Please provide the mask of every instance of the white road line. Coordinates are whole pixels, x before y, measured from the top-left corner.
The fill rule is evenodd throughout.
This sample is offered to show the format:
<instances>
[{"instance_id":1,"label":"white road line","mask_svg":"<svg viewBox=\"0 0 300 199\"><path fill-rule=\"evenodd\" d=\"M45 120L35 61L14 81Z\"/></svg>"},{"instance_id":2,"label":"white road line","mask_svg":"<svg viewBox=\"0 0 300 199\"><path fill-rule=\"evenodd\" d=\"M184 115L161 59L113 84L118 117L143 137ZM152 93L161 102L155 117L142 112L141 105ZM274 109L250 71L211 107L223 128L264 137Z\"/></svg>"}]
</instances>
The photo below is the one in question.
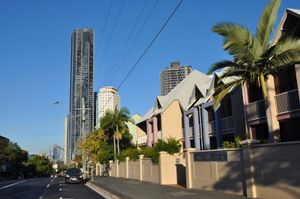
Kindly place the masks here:
<instances>
[{"instance_id":1,"label":"white road line","mask_svg":"<svg viewBox=\"0 0 300 199\"><path fill-rule=\"evenodd\" d=\"M62 191L62 188L60 188L59 191Z\"/></svg>"},{"instance_id":2,"label":"white road line","mask_svg":"<svg viewBox=\"0 0 300 199\"><path fill-rule=\"evenodd\" d=\"M48 184L47 187L48 189L50 186L50 184Z\"/></svg>"},{"instance_id":3,"label":"white road line","mask_svg":"<svg viewBox=\"0 0 300 199\"><path fill-rule=\"evenodd\" d=\"M30 180L24 180L19 182L18 182L8 185L1 187L0 190L13 186L24 182L28 181Z\"/></svg>"},{"instance_id":4,"label":"white road line","mask_svg":"<svg viewBox=\"0 0 300 199\"><path fill-rule=\"evenodd\" d=\"M100 195L107 199L120 199L119 197L99 187L89 182L88 181L85 185L96 192Z\"/></svg>"}]
</instances>

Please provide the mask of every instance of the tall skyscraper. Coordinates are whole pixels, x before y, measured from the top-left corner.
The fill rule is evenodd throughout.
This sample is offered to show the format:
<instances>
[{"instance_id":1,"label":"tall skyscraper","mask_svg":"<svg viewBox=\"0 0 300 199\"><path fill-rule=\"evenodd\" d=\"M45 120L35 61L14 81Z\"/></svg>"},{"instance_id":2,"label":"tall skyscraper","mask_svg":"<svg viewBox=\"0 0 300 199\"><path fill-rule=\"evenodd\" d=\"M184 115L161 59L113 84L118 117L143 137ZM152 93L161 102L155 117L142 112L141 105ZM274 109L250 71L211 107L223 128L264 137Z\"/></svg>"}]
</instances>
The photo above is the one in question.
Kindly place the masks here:
<instances>
[{"instance_id":1,"label":"tall skyscraper","mask_svg":"<svg viewBox=\"0 0 300 199\"><path fill-rule=\"evenodd\" d=\"M160 90L161 96L167 95L170 91L186 77L192 71L192 67L190 66L180 66L180 62L171 62L171 63L170 67L165 68L160 74Z\"/></svg>"},{"instance_id":2,"label":"tall skyscraper","mask_svg":"<svg viewBox=\"0 0 300 199\"><path fill-rule=\"evenodd\" d=\"M85 136L85 134L92 131L94 127L94 88L93 90L94 76L94 30L90 29L77 29L73 31L71 38L71 62L70 93L69 116L69 130L68 134L70 142L71 161L75 158L76 152L75 154L76 143L80 138Z\"/></svg>"},{"instance_id":3,"label":"tall skyscraper","mask_svg":"<svg viewBox=\"0 0 300 199\"><path fill-rule=\"evenodd\" d=\"M96 108L97 106L96 123L96 128L99 128L100 126L100 118L103 117L108 110L113 111L115 108L116 106L119 110L120 108L120 97L117 89L111 86L108 86L101 88L98 94L97 99L97 103Z\"/></svg>"}]
</instances>

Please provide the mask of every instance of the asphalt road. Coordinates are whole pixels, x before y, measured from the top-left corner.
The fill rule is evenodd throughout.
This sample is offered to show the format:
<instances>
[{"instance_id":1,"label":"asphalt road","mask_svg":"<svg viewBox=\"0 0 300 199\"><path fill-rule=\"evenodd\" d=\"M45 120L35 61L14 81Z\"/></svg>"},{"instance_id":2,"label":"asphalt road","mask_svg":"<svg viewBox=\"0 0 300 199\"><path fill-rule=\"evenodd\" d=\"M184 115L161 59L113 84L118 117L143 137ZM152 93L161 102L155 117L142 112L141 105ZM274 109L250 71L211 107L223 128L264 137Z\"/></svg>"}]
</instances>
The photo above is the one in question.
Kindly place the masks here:
<instances>
[{"instance_id":1,"label":"asphalt road","mask_svg":"<svg viewBox=\"0 0 300 199\"><path fill-rule=\"evenodd\" d=\"M72 198L80 199L80 198L84 199L88 198L89 199L100 199L104 198L83 184L65 184L63 178L37 178L21 181L16 181L9 184L8 183L0 185L0 198L3 199L62 199L66 198L70 199Z\"/></svg>"}]
</instances>

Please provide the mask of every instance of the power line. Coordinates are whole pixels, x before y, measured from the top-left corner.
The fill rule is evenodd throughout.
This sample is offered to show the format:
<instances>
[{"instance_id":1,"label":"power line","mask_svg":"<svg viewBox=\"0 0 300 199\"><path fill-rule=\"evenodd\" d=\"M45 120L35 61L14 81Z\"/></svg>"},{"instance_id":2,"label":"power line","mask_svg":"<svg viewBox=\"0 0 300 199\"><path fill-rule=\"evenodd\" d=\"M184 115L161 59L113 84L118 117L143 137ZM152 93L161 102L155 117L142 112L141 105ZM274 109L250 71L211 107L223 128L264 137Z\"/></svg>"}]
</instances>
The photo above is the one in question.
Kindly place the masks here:
<instances>
[{"instance_id":1,"label":"power line","mask_svg":"<svg viewBox=\"0 0 300 199\"><path fill-rule=\"evenodd\" d=\"M117 88L119 92L119 90L125 82L136 67L138 64L146 54L153 44L160 34L164 29L176 12L180 6L183 2L185 0L180 0L180 1L174 9L170 15L162 26L159 30L155 36L151 41L143 52L138 59L135 64L134 64L126 75L118 86ZM104 108L112 98L111 96L107 101L106 104L99 110L103 110Z\"/></svg>"},{"instance_id":2,"label":"power line","mask_svg":"<svg viewBox=\"0 0 300 199\"><path fill-rule=\"evenodd\" d=\"M141 34L144 29L144 28L148 22L151 16L159 1L160 0L156 0L156 1L153 5L150 11L141 27L138 33L134 39L130 47L129 48L129 49L123 58L118 68L121 68L125 62L125 60L126 60L128 56L131 52L134 46ZM112 82L113 82L114 78L118 75L120 70L118 70L116 75L112 77L113 78L109 81Z\"/></svg>"},{"instance_id":3,"label":"power line","mask_svg":"<svg viewBox=\"0 0 300 199\"><path fill-rule=\"evenodd\" d=\"M110 3L108 8L108 12L106 13L105 22L102 29L100 37L100 39L97 46L96 53L95 55L97 55L99 48L101 45L103 39L103 35L107 25L108 21L110 15L113 2L113 0L110 0Z\"/></svg>"},{"instance_id":4,"label":"power line","mask_svg":"<svg viewBox=\"0 0 300 199\"><path fill-rule=\"evenodd\" d=\"M119 52L118 53L117 57L112 65L112 67L110 71L112 71L109 75L109 72L104 82L108 82L107 81L113 73L112 72L114 71L115 67L121 56L122 53L123 55L123 50L124 52L126 45L127 47L127 43L128 43L130 38L133 34L134 30L135 30L138 23L141 18L142 14L143 13L148 2L144 0L144 3L142 8L138 14L137 16L134 24L129 32L125 41L123 44L123 46L121 47Z\"/></svg>"},{"instance_id":5,"label":"power line","mask_svg":"<svg viewBox=\"0 0 300 199\"><path fill-rule=\"evenodd\" d=\"M152 40L147 47L143 52L136 62L131 68L129 71L126 75L121 82L118 87L118 91L124 83L136 67L138 64L146 54L153 44L163 30L169 22L176 12L182 3L183 1L184 0L180 0L180 1L175 8L171 14L163 25Z\"/></svg>"},{"instance_id":6,"label":"power line","mask_svg":"<svg viewBox=\"0 0 300 199\"><path fill-rule=\"evenodd\" d=\"M101 60L100 58L100 62L96 71L97 72L98 72L100 67L101 67L102 64L104 59L107 52L107 50L111 42L112 37L118 24L119 20L120 17L125 3L125 0L122 0L122 3L118 12L117 18L115 22L111 32L107 43L105 47L104 52L102 55Z\"/></svg>"}]
</instances>

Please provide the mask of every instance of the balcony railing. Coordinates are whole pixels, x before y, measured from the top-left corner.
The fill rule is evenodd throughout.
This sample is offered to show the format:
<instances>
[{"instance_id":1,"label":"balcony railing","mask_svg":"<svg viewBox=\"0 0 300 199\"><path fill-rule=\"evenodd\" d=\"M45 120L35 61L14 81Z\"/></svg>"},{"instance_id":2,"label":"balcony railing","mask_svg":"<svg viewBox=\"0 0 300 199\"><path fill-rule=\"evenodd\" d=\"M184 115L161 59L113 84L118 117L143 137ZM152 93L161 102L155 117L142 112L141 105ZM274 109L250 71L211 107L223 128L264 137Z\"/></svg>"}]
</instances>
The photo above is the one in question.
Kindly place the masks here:
<instances>
[{"instance_id":1,"label":"balcony railing","mask_svg":"<svg viewBox=\"0 0 300 199\"><path fill-rule=\"evenodd\" d=\"M208 124L208 133L210 134L214 134L215 132L215 121L213 120L214 121L209 121Z\"/></svg>"},{"instance_id":2,"label":"balcony railing","mask_svg":"<svg viewBox=\"0 0 300 199\"><path fill-rule=\"evenodd\" d=\"M291 112L295 111L300 110L300 105L299 100L298 89L296 89L294 90L282 93L279 94L275 96L277 107L277 113L279 114Z\"/></svg>"},{"instance_id":3,"label":"balcony railing","mask_svg":"<svg viewBox=\"0 0 300 199\"><path fill-rule=\"evenodd\" d=\"M138 138L138 145L146 144L147 142L147 135L145 135Z\"/></svg>"},{"instance_id":4,"label":"balcony railing","mask_svg":"<svg viewBox=\"0 0 300 199\"><path fill-rule=\"evenodd\" d=\"M221 131L229 131L233 129L234 129L233 122L233 116L229 116L231 117L222 118L220 121L221 125ZM214 134L215 132L215 121L211 121L209 122L208 123L208 130L209 134Z\"/></svg>"},{"instance_id":5,"label":"balcony railing","mask_svg":"<svg viewBox=\"0 0 300 199\"><path fill-rule=\"evenodd\" d=\"M221 131L228 131L233 129L234 128L233 125L233 116L229 116L231 117L222 118L221 121Z\"/></svg>"},{"instance_id":6,"label":"balcony railing","mask_svg":"<svg viewBox=\"0 0 300 199\"><path fill-rule=\"evenodd\" d=\"M158 131L158 139L162 139L162 132L160 131Z\"/></svg>"},{"instance_id":7,"label":"balcony railing","mask_svg":"<svg viewBox=\"0 0 300 199\"><path fill-rule=\"evenodd\" d=\"M260 101L256 101L247 105L246 106L246 110L248 118L248 121L261 119L266 118L266 114L265 101L263 100L258 100Z\"/></svg>"}]
</instances>

